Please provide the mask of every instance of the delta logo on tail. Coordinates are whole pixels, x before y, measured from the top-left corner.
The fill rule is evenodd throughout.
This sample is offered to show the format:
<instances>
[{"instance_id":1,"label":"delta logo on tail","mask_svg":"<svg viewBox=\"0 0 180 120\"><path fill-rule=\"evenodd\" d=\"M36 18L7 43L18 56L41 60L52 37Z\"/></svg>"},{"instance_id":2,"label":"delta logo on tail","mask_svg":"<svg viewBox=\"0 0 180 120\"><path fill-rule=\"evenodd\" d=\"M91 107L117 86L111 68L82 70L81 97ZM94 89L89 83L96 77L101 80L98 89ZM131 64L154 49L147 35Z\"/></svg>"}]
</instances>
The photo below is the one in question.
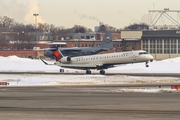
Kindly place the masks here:
<instances>
[{"instance_id":1,"label":"delta logo on tail","mask_svg":"<svg viewBox=\"0 0 180 120\"><path fill-rule=\"evenodd\" d=\"M58 61L62 58L62 56L60 52L61 51L52 51L53 55L55 60Z\"/></svg>"}]
</instances>

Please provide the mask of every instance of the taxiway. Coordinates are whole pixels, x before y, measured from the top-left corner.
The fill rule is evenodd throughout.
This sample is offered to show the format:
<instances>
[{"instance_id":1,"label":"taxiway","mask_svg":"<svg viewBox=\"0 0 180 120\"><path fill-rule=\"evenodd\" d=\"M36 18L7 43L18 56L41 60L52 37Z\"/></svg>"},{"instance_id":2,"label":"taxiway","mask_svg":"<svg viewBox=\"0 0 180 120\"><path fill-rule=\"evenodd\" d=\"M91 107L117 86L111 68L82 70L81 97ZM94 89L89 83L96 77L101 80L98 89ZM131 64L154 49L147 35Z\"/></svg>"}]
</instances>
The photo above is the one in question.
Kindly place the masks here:
<instances>
[{"instance_id":1,"label":"taxiway","mask_svg":"<svg viewBox=\"0 0 180 120\"><path fill-rule=\"evenodd\" d=\"M112 119L141 120L145 119L149 120L151 119L162 120L170 120L168 119L178 120L180 116L180 105L179 98L180 100L179 92L172 92L150 93L126 92L119 92L114 89L120 88L127 87L127 85L106 85L102 86L98 85L84 86L75 86L54 86L16 87L0 87L0 115L2 120L22 120L26 119L27 120L37 119L50 120L48 119L55 120L63 119L68 120L76 120L99 119L107 120ZM139 87L139 85L133 85L132 87ZM145 86L154 87L149 85ZM164 86L168 88L168 85Z\"/></svg>"},{"instance_id":2,"label":"taxiway","mask_svg":"<svg viewBox=\"0 0 180 120\"><path fill-rule=\"evenodd\" d=\"M109 76L116 75L120 75L135 76L142 76L157 77L178 77L178 78L180 77L180 73L107 73L104 75ZM68 73L52 72L0 72L0 74L29 74L44 75L86 75L85 72L83 73L71 72L73 73L68 72ZM93 73L90 75L101 75L98 73Z\"/></svg>"}]
</instances>

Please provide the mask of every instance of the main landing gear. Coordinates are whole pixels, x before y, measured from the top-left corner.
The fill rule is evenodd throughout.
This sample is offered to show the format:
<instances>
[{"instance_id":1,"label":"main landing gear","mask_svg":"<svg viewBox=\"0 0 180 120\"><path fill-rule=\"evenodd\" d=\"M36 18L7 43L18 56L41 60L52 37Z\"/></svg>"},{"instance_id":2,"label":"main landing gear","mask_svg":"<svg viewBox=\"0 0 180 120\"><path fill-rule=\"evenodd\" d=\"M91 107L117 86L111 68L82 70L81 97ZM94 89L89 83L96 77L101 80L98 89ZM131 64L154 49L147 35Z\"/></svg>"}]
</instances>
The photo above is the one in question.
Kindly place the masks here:
<instances>
[{"instance_id":1,"label":"main landing gear","mask_svg":"<svg viewBox=\"0 0 180 120\"><path fill-rule=\"evenodd\" d=\"M86 70L86 74L91 74L91 72L88 68L88 70Z\"/></svg>"},{"instance_id":2,"label":"main landing gear","mask_svg":"<svg viewBox=\"0 0 180 120\"><path fill-rule=\"evenodd\" d=\"M105 73L106 72L102 69L101 71L100 69L100 74L104 75Z\"/></svg>"},{"instance_id":3,"label":"main landing gear","mask_svg":"<svg viewBox=\"0 0 180 120\"><path fill-rule=\"evenodd\" d=\"M64 73L64 69L60 69L61 74L63 71Z\"/></svg>"},{"instance_id":4,"label":"main landing gear","mask_svg":"<svg viewBox=\"0 0 180 120\"><path fill-rule=\"evenodd\" d=\"M104 75L105 73L106 72L102 69L101 71L100 69L100 74ZM91 72L88 68L88 70L86 70L86 74L91 74Z\"/></svg>"}]
</instances>

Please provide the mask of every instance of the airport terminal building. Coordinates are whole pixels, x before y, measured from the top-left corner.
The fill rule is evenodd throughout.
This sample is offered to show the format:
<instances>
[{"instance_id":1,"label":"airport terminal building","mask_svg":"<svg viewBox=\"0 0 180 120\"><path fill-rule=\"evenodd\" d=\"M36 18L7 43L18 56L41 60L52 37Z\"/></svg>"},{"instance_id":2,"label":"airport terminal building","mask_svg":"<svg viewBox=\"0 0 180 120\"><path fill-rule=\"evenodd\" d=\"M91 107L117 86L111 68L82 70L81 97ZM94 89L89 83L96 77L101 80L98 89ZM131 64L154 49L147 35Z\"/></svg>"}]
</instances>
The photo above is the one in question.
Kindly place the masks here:
<instances>
[{"instance_id":1,"label":"airport terminal building","mask_svg":"<svg viewBox=\"0 0 180 120\"><path fill-rule=\"evenodd\" d=\"M180 30L146 30L142 31L121 31L121 39L140 39L140 43L141 49L146 51L151 54L154 58L156 60L160 60L169 58L180 57Z\"/></svg>"},{"instance_id":2,"label":"airport terminal building","mask_svg":"<svg viewBox=\"0 0 180 120\"><path fill-rule=\"evenodd\" d=\"M180 30L158 30L154 31L142 31L141 43L141 47L144 51L145 50L152 55L153 55L154 59L158 60L170 58L176 57L180 57Z\"/></svg>"}]
</instances>

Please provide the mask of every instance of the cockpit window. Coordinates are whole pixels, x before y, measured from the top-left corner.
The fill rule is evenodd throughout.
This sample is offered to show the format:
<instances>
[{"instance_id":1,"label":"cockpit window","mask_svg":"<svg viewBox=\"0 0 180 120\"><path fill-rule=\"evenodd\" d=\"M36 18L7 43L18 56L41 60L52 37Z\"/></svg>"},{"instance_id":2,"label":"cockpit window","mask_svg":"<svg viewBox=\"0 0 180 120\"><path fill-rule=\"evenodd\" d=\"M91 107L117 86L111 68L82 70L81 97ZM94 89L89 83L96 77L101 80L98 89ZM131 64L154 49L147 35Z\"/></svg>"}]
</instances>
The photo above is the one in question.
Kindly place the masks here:
<instances>
[{"instance_id":1,"label":"cockpit window","mask_svg":"<svg viewBox=\"0 0 180 120\"><path fill-rule=\"evenodd\" d=\"M140 52L139 55L145 54L149 54L146 52Z\"/></svg>"}]
</instances>

